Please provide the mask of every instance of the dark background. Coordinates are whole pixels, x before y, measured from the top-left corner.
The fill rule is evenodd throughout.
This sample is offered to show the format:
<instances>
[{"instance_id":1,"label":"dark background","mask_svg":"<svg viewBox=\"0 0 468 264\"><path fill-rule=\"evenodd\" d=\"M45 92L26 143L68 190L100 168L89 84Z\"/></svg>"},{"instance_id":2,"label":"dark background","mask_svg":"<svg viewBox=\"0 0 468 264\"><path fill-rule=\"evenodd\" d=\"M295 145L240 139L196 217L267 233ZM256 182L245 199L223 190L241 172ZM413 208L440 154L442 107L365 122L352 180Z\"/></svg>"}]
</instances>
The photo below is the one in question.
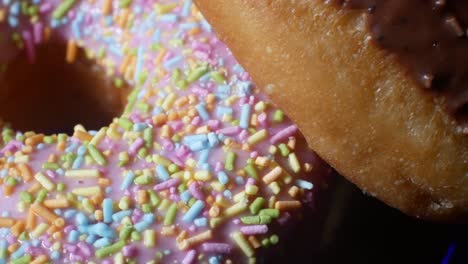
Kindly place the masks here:
<instances>
[{"instance_id":1,"label":"dark background","mask_svg":"<svg viewBox=\"0 0 468 264\"><path fill-rule=\"evenodd\" d=\"M270 263L315 263L319 264L338 263L436 263L449 264L468 263L468 225L463 225L432 223L409 217L375 199L364 194L356 187L339 176L334 176L331 188L332 192L317 198L316 206L319 213L306 213L304 224L298 225L290 239L285 241L277 257L273 260L266 261ZM329 202L325 202L328 196Z\"/></svg>"}]
</instances>

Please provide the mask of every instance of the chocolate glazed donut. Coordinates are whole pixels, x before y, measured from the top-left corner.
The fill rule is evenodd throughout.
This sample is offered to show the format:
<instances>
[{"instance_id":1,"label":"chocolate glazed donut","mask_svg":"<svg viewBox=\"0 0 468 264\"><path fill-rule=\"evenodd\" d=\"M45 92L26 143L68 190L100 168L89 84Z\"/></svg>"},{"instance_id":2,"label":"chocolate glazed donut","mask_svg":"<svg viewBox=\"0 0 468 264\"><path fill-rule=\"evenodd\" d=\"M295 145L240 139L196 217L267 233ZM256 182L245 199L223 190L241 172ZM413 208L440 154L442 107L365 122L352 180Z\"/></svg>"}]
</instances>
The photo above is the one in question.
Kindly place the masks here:
<instances>
[{"instance_id":1,"label":"chocolate glazed donut","mask_svg":"<svg viewBox=\"0 0 468 264\"><path fill-rule=\"evenodd\" d=\"M261 88L269 93L274 102L284 109L304 133L310 146L342 174L357 185L365 192L410 215L427 219L466 221L468 217L468 140L466 125L468 42L465 31L468 24L468 3L461 1L346 1L295 0L287 1L205 0L196 2L205 16Z\"/></svg>"}]
</instances>

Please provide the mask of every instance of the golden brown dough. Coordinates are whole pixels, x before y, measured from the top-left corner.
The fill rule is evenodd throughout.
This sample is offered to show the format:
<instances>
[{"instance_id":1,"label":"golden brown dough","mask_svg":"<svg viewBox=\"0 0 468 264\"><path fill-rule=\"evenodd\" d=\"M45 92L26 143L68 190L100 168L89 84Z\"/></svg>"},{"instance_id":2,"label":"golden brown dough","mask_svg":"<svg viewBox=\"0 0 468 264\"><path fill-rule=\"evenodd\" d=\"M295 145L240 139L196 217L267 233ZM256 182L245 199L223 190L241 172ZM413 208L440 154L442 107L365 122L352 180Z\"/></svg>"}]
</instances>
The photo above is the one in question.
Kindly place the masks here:
<instances>
[{"instance_id":1,"label":"golden brown dough","mask_svg":"<svg viewBox=\"0 0 468 264\"><path fill-rule=\"evenodd\" d=\"M437 220L453 219L465 222L468 218L468 136L457 133L455 125L446 113L406 75L405 71L395 58L371 43L365 24L364 12L353 10L340 10L319 0L196 0L199 8L244 67L250 72L257 84L269 93L274 103L278 104L298 125L306 137L309 145L342 174L368 193L413 216Z\"/></svg>"}]
</instances>

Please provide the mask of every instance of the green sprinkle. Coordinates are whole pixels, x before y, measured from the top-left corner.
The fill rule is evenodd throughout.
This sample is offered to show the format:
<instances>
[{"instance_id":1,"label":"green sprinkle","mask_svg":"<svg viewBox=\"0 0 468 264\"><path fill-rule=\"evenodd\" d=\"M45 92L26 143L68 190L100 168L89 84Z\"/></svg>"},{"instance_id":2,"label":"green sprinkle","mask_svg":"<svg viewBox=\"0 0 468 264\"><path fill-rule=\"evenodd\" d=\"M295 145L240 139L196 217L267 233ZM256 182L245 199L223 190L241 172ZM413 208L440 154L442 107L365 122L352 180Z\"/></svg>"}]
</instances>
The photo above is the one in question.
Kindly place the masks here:
<instances>
[{"instance_id":1,"label":"green sprinkle","mask_svg":"<svg viewBox=\"0 0 468 264\"><path fill-rule=\"evenodd\" d=\"M147 151L146 147L143 147L139 149L137 155L139 158L144 159L148 154L148 149Z\"/></svg>"},{"instance_id":2,"label":"green sprinkle","mask_svg":"<svg viewBox=\"0 0 468 264\"><path fill-rule=\"evenodd\" d=\"M270 237L270 243L273 245L277 244L279 242L279 238L278 235L274 234Z\"/></svg>"},{"instance_id":3,"label":"green sprinkle","mask_svg":"<svg viewBox=\"0 0 468 264\"><path fill-rule=\"evenodd\" d=\"M18 182L18 180L16 178L12 177L8 177L5 182L7 184L5 185L11 186L15 186Z\"/></svg>"},{"instance_id":4,"label":"green sprinkle","mask_svg":"<svg viewBox=\"0 0 468 264\"><path fill-rule=\"evenodd\" d=\"M171 79L174 84L180 79L181 75L181 71L177 68L173 70L172 74Z\"/></svg>"},{"instance_id":5,"label":"green sprinkle","mask_svg":"<svg viewBox=\"0 0 468 264\"><path fill-rule=\"evenodd\" d=\"M65 0L53 11L53 15L52 13L53 18L58 20L64 17L73 6L75 4L75 0Z\"/></svg>"},{"instance_id":6,"label":"green sprinkle","mask_svg":"<svg viewBox=\"0 0 468 264\"><path fill-rule=\"evenodd\" d=\"M153 143L153 129L149 127L149 128L144 129L143 134L143 140L144 138L146 148L150 149L152 147Z\"/></svg>"},{"instance_id":7,"label":"green sprinkle","mask_svg":"<svg viewBox=\"0 0 468 264\"><path fill-rule=\"evenodd\" d=\"M10 263L13 264L27 264L31 262L32 260L32 259L31 255L25 255L21 257L13 260L10 260Z\"/></svg>"},{"instance_id":8,"label":"green sprinkle","mask_svg":"<svg viewBox=\"0 0 468 264\"><path fill-rule=\"evenodd\" d=\"M148 175L144 174L144 175L139 176L134 179L134 184L139 185L143 185L150 184L152 181L152 177Z\"/></svg>"},{"instance_id":9,"label":"green sprinkle","mask_svg":"<svg viewBox=\"0 0 468 264\"><path fill-rule=\"evenodd\" d=\"M118 125L122 128L127 131L129 131L133 128L133 124L129 119L122 117L118 119Z\"/></svg>"},{"instance_id":10,"label":"green sprinkle","mask_svg":"<svg viewBox=\"0 0 468 264\"><path fill-rule=\"evenodd\" d=\"M245 171L251 178L258 179L258 175L257 171L255 167L256 166L252 164L248 164L244 169Z\"/></svg>"},{"instance_id":11,"label":"green sprinkle","mask_svg":"<svg viewBox=\"0 0 468 264\"><path fill-rule=\"evenodd\" d=\"M60 168L60 167L57 163L51 162L47 162L43 164L42 167L43 169L48 170L56 170Z\"/></svg>"},{"instance_id":12,"label":"green sprinkle","mask_svg":"<svg viewBox=\"0 0 468 264\"><path fill-rule=\"evenodd\" d=\"M33 201L33 197L32 196L29 192L25 191L23 191L20 193L20 197L21 201L22 201L29 204L30 203Z\"/></svg>"},{"instance_id":13,"label":"green sprinkle","mask_svg":"<svg viewBox=\"0 0 468 264\"><path fill-rule=\"evenodd\" d=\"M148 190L148 193L150 198L150 202L152 206L158 206L159 202L160 204L160 199L157 195L153 190Z\"/></svg>"},{"instance_id":14,"label":"green sprinkle","mask_svg":"<svg viewBox=\"0 0 468 264\"><path fill-rule=\"evenodd\" d=\"M178 208L176 203L173 203L169 208L165 216L164 221L164 225L168 226L173 224L175 220L177 214L177 210Z\"/></svg>"},{"instance_id":15,"label":"green sprinkle","mask_svg":"<svg viewBox=\"0 0 468 264\"><path fill-rule=\"evenodd\" d=\"M45 136L43 140L45 144L53 144L55 142L55 138L51 136Z\"/></svg>"},{"instance_id":16,"label":"green sprinkle","mask_svg":"<svg viewBox=\"0 0 468 264\"><path fill-rule=\"evenodd\" d=\"M124 81L122 79L118 78L117 77L114 81L114 86L115 84L116 88L122 88L124 83Z\"/></svg>"},{"instance_id":17,"label":"green sprinkle","mask_svg":"<svg viewBox=\"0 0 468 264\"><path fill-rule=\"evenodd\" d=\"M151 205L147 203L143 204L141 207L143 212L146 213L151 213L152 209Z\"/></svg>"},{"instance_id":18,"label":"green sprinkle","mask_svg":"<svg viewBox=\"0 0 468 264\"><path fill-rule=\"evenodd\" d=\"M259 215L262 216L262 215L265 216L265 215L269 216L273 218L278 218L280 214L279 210L277 209L267 208L269 209L264 209L260 210Z\"/></svg>"},{"instance_id":19,"label":"green sprinkle","mask_svg":"<svg viewBox=\"0 0 468 264\"><path fill-rule=\"evenodd\" d=\"M176 82L176 86L181 89L184 90L188 87L188 82L185 80L180 80Z\"/></svg>"},{"instance_id":20,"label":"green sprinkle","mask_svg":"<svg viewBox=\"0 0 468 264\"><path fill-rule=\"evenodd\" d=\"M109 256L119 252L125 245L125 242L123 241L119 241L109 246L101 248L97 250L96 249L95 256L99 259L101 259Z\"/></svg>"},{"instance_id":21,"label":"green sprinkle","mask_svg":"<svg viewBox=\"0 0 468 264\"><path fill-rule=\"evenodd\" d=\"M267 238L263 239L261 242L262 246L266 247L270 246L270 240Z\"/></svg>"},{"instance_id":22,"label":"green sprinkle","mask_svg":"<svg viewBox=\"0 0 468 264\"><path fill-rule=\"evenodd\" d=\"M212 71L210 75L211 75L211 77L216 83L220 84L224 84L226 82L224 74L218 71Z\"/></svg>"},{"instance_id":23,"label":"green sprinkle","mask_svg":"<svg viewBox=\"0 0 468 264\"><path fill-rule=\"evenodd\" d=\"M132 0L120 0L119 3L119 7L122 8L126 8L131 4Z\"/></svg>"},{"instance_id":24,"label":"green sprinkle","mask_svg":"<svg viewBox=\"0 0 468 264\"><path fill-rule=\"evenodd\" d=\"M89 153L94 160L94 161L98 163L99 165L104 166L108 163L103 155L94 145L90 144L89 143L88 148Z\"/></svg>"},{"instance_id":25,"label":"green sprinkle","mask_svg":"<svg viewBox=\"0 0 468 264\"><path fill-rule=\"evenodd\" d=\"M57 191L61 192L65 190L66 189L66 185L63 183L58 183L57 186Z\"/></svg>"},{"instance_id":26,"label":"green sprinkle","mask_svg":"<svg viewBox=\"0 0 468 264\"><path fill-rule=\"evenodd\" d=\"M230 151L229 151L226 156L225 165L225 169L228 171L233 171L234 169L235 162L236 158L236 154L234 152Z\"/></svg>"},{"instance_id":27,"label":"green sprinkle","mask_svg":"<svg viewBox=\"0 0 468 264\"><path fill-rule=\"evenodd\" d=\"M118 166L121 167L125 166L129 161L129 154L126 152L120 152L118 156L119 161Z\"/></svg>"},{"instance_id":28,"label":"green sprinkle","mask_svg":"<svg viewBox=\"0 0 468 264\"><path fill-rule=\"evenodd\" d=\"M149 112L150 107L147 103L143 102L139 102L136 104L136 108L140 110L140 111L145 113Z\"/></svg>"},{"instance_id":29,"label":"green sprinkle","mask_svg":"<svg viewBox=\"0 0 468 264\"><path fill-rule=\"evenodd\" d=\"M168 167L169 174L170 173L172 174L178 172L180 169L176 164L170 164Z\"/></svg>"},{"instance_id":30,"label":"green sprinkle","mask_svg":"<svg viewBox=\"0 0 468 264\"><path fill-rule=\"evenodd\" d=\"M261 209L264 205L265 203L265 199L262 197L257 197L251 204L249 207L252 214L257 214Z\"/></svg>"},{"instance_id":31,"label":"green sprinkle","mask_svg":"<svg viewBox=\"0 0 468 264\"><path fill-rule=\"evenodd\" d=\"M285 157L289 155L290 151L287 145L283 143L281 143L278 147L280 151L281 155Z\"/></svg>"},{"instance_id":32,"label":"green sprinkle","mask_svg":"<svg viewBox=\"0 0 468 264\"><path fill-rule=\"evenodd\" d=\"M186 81L189 83L191 83L197 81L198 79L209 71L209 68L205 65L201 66L199 66L199 67L195 69L192 72L191 71L187 77Z\"/></svg>"},{"instance_id":33,"label":"green sprinkle","mask_svg":"<svg viewBox=\"0 0 468 264\"><path fill-rule=\"evenodd\" d=\"M140 241L142 238L140 233L136 231L133 231L130 236L130 240L133 242L138 241Z\"/></svg>"},{"instance_id":34,"label":"green sprinkle","mask_svg":"<svg viewBox=\"0 0 468 264\"><path fill-rule=\"evenodd\" d=\"M284 118L284 112L278 109L278 110L275 111L273 117L273 121L278 123L283 122Z\"/></svg>"},{"instance_id":35,"label":"green sprinkle","mask_svg":"<svg viewBox=\"0 0 468 264\"><path fill-rule=\"evenodd\" d=\"M272 219L273 218L267 215L259 215L257 216L244 216L240 218L240 219L243 224L252 225L263 224L267 224L271 223Z\"/></svg>"},{"instance_id":36,"label":"green sprinkle","mask_svg":"<svg viewBox=\"0 0 468 264\"><path fill-rule=\"evenodd\" d=\"M243 234L237 231L236 231L231 234L231 237L236 243L247 257L253 257L255 253L254 250L246 239Z\"/></svg>"},{"instance_id":37,"label":"green sprinkle","mask_svg":"<svg viewBox=\"0 0 468 264\"><path fill-rule=\"evenodd\" d=\"M47 190L44 189L40 189L36 197L35 202L40 203L42 203L45 199L46 198L48 193Z\"/></svg>"},{"instance_id":38,"label":"green sprinkle","mask_svg":"<svg viewBox=\"0 0 468 264\"><path fill-rule=\"evenodd\" d=\"M119 238L124 241L125 241L129 238L131 234L134 230L133 227L129 226L125 226L120 230L119 234Z\"/></svg>"}]
</instances>

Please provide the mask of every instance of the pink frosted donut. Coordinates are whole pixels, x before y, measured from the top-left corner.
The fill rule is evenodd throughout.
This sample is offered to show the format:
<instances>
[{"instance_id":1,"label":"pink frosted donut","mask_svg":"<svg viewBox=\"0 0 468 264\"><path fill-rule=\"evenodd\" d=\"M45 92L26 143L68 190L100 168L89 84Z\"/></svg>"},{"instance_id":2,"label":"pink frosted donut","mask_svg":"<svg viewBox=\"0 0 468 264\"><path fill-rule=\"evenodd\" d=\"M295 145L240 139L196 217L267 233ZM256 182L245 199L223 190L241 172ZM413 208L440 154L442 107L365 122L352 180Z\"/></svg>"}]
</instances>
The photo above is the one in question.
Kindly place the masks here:
<instances>
[{"instance_id":1,"label":"pink frosted donut","mask_svg":"<svg viewBox=\"0 0 468 264\"><path fill-rule=\"evenodd\" d=\"M274 251L288 225L294 222L304 204L311 202L315 193L331 169L307 147L294 124L260 94L245 71L237 64L230 52L215 36L208 25L189 0L172 1L122 0L59 1L55 0L0 0L0 97L4 100L0 113L5 120L0 126L0 183L3 197L0 206L0 263L85 263L250 263L261 262L265 253ZM63 60L85 72L98 72L114 83L113 90L104 92L93 86L76 88L91 90L89 98L118 104L124 84L133 87L122 115L100 129L88 130L82 125L75 125L73 135L19 131L7 123L11 117L21 126L28 122L47 125L51 118L29 121L18 117L19 113L30 104L40 105L40 96L56 96L56 104L62 103L59 93L69 87L48 92L48 87L18 91L11 82L28 84L29 72L20 67L40 67L38 78L60 79L65 74L59 71L53 76L39 76L49 69L48 60ZM71 107L78 113L85 112L89 106L77 106ZM29 63L17 62L17 57L26 57ZM59 55L61 48L66 47L66 56Z\"/></svg>"}]
</instances>

